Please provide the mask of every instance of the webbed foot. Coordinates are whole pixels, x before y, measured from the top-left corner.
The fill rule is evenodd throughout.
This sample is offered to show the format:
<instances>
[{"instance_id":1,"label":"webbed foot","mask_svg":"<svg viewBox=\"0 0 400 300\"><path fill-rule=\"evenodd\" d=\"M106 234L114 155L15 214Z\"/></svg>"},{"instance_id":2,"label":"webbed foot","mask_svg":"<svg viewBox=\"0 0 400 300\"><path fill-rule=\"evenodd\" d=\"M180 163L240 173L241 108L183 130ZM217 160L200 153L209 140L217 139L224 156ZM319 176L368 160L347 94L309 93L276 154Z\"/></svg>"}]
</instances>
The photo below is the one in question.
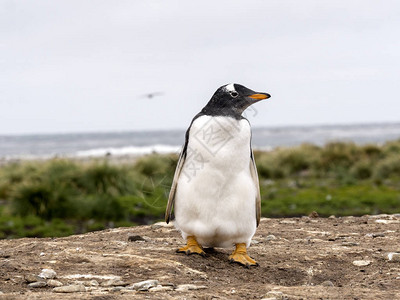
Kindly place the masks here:
<instances>
[{"instance_id":1,"label":"webbed foot","mask_svg":"<svg viewBox=\"0 0 400 300\"><path fill-rule=\"evenodd\" d=\"M187 239L187 245L177 250L178 253L184 253L187 255L196 254L200 255L204 257L206 256L206 254L203 250L201 246L197 243L196 238L193 236L188 236Z\"/></svg>"},{"instance_id":2,"label":"webbed foot","mask_svg":"<svg viewBox=\"0 0 400 300\"><path fill-rule=\"evenodd\" d=\"M240 244L236 244L236 248L233 252L229 257L231 263L237 263L244 266L248 268L250 268L250 266L258 266L258 263L247 255L246 247L246 243L238 243Z\"/></svg>"}]
</instances>

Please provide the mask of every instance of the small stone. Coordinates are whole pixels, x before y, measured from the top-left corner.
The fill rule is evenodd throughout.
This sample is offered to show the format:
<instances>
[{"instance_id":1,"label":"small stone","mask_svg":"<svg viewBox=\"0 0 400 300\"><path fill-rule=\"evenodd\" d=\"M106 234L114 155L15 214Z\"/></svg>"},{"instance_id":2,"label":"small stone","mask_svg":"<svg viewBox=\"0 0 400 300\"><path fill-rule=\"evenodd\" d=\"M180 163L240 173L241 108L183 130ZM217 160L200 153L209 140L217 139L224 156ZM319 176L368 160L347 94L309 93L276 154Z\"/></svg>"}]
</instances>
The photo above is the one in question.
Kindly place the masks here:
<instances>
[{"instance_id":1,"label":"small stone","mask_svg":"<svg viewBox=\"0 0 400 300\"><path fill-rule=\"evenodd\" d=\"M321 286L332 287L334 287L334 284L330 281L325 281L321 283Z\"/></svg>"},{"instance_id":2,"label":"small stone","mask_svg":"<svg viewBox=\"0 0 400 300\"><path fill-rule=\"evenodd\" d=\"M266 236L265 240L266 238L266 241L270 241L275 240L277 239L275 235L269 234L271 235Z\"/></svg>"},{"instance_id":3,"label":"small stone","mask_svg":"<svg viewBox=\"0 0 400 300\"><path fill-rule=\"evenodd\" d=\"M283 220L278 223L285 224L294 224L298 223L294 220Z\"/></svg>"},{"instance_id":4,"label":"small stone","mask_svg":"<svg viewBox=\"0 0 400 300\"><path fill-rule=\"evenodd\" d=\"M175 284L171 282L164 282L163 281L162 286L172 286L170 287L175 288Z\"/></svg>"},{"instance_id":5,"label":"small stone","mask_svg":"<svg viewBox=\"0 0 400 300\"><path fill-rule=\"evenodd\" d=\"M93 279L95 278L101 280L119 279L122 280L122 278L121 276L111 275L102 275L84 274L70 274L72 275L67 275L61 276L62 278L69 279Z\"/></svg>"},{"instance_id":6,"label":"small stone","mask_svg":"<svg viewBox=\"0 0 400 300\"><path fill-rule=\"evenodd\" d=\"M28 284L28 287L33 288L39 288L46 287L47 285L47 283L43 281L38 281L40 282L35 282Z\"/></svg>"},{"instance_id":7,"label":"small stone","mask_svg":"<svg viewBox=\"0 0 400 300\"><path fill-rule=\"evenodd\" d=\"M138 235L132 235L134 236L129 236L128 239L128 241L133 242L140 241L144 241L146 240L142 237Z\"/></svg>"},{"instance_id":8,"label":"small stone","mask_svg":"<svg viewBox=\"0 0 400 300\"><path fill-rule=\"evenodd\" d=\"M53 288L53 292L60 293L70 293L81 292L85 292L86 290L85 286L81 284L77 285L72 285L57 287Z\"/></svg>"},{"instance_id":9,"label":"small stone","mask_svg":"<svg viewBox=\"0 0 400 300\"><path fill-rule=\"evenodd\" d=\"M369 233L364 236L369 237L376 238L379 237L385 237L385 234L383 233Z\"/></svg>"},{"instance_id":10,"label":"small stone","mask_svg":"<svg viewBox=\"0 0 400 300\"><path fill-rule=\"evenodd\" d=\"M89 280L89 285L92 286L99 286L99 283L95 280L91 280L90 282Z\"/></svg>"},{"instance_id":11,"label":"small stone","mask_svg":"<svg viewBox=\"0 0 400 300\"><path fill-rule=\"evenodd\" d=\"M55 260L49 260L51 261L46 261L51 264L55 264L58 262Z\"/></svg>"},{"instance_id":12,"label":"small stone","mask_svg":"<svg viewBox=\"0 0 400 300\"><path fill-rule=\"evenodd\" d=\"M400 253L394 252L390 252L392 253L388 253L388 260L392 262L400 262Z\"/></svg>"},{"instance_id":13,"label":"small stone","mask_svg":"<svg viewBox=\"0 0 400 300\"><path fill-rule=\"evenodd\" d=\"M24 279L26 283L31 283L41 281L43 281L43 278L36 275L29 274L24 276Z\"/></svg>"},{"instance_id":14,"label":"small stone","mask_svg":"<svg viewBox=\"0 0 400 300\"><path fill-rule=\"evenodd\" d=\"M47 281L47 285L50 287L58 287L63 286L63 282L62 284L60 281L52 279L51 279Z\"/></svg>"},{"instance_id":15,"label":"small stone","mask_svg":"<svg viewBox=\"0 0 400 300\"><path fill-rule=\"evenodd\" d=\"M268 293L267 291L266 297L269 298L275 298L277 300L281 300L285 299L284 294L282 292L278 291L269 291Z\"/></svg>"},{"instance_id":16,"label":"small stone","mask_svg":"<svg viewBox=\"0 0 400 300\"><path fill-rule=\"evenodd\" d=\"M79 285L90 286L90 283L88 281L76 280L72 282L69 282L69 285Z\"/></svg>"},{"instance_id":17,"label":"small stone","mask_svg":"<svg viewBox=\"0 0 400 300\"><path fill-rule=\"evenodd\" d=\"M358 246L359 244L360 243L352 242L342 242L342 246L351 247Z\"/></svg>"},{"instance_id":18,"label":"small stone","mask_svg":"<svg viewBox=\"0 0 400 300\"><path fill-rule=\"evenodd\" d=\"M373 238L380 237L385 237L385 234L383 233L376 233L372 235Z\"/></svg>"},{"instance_id":19,"label":"small stone","mask_svg":"<svg viewBox=\"0 0 400 300\"><path fill-rule=\"evenodd\" d=\"M56 273L53 269L42 269L41 274L40 272L39 277L46 279L51 279L55 278L57 274Z\"/></svg>"},{"instance_id":20,"label":"small stone","mask_svg":"<svg viewBox=\"0 0 400 300\"><path fill-rule=\"evenodd\" d=\"M101 286L106 287L125 286L129 284L121 280L117 279L112 279L102 283Z\"/></svg>"},{"instance_id":21,"label":"small stone","mask_svg":"<svg viewBox=\"0 0 400 300\"><path fill-rule=\"evenodd\" d=\"M46 253L42 252L38 255L43 256L45 256L45 254Z\"/></svg>"},{"instance_id":22,"label":"small stone","mask_svg":"<svg viewBox=\"0 0 400 300\"><path fill-rule=\"evenodd\" d=\"M168 224L165 222L158 222L152 225L151 226L152 229L167 228L172 228L174 227L173 222L169 222Z\"/></svg>"},{"instance_id":23,"label":"small stone","mask_svg":"<svg viewBox=\"0 0 400 300\"><path fill-rule=\"evenodd\" d=\"M173 289L173 287L171 286L165 286L159 285L155 287L149 289L150 292L157 292L172 291Z\"/></svg>"},{"instance_id":24,"label":"small stone","mask_svg":"<svg viewBox=\"0 0 400 300\"><path fill-rule=\"evenodd\" d=\"M355 260L354 262L353 260L353 265L362 267L363 266L367 266L371 264L371 261L367 260Z\"/></svg>"},{"instance_id":25,"label":"small stone","mask_svg":"<svg viewBox=\"0 0 400 300\"><path fill-rule=\"evenodd\" d=\"M330 217L329 215L329 219L335 219L337 217L335 215L331 215Z\"/></svg>"},{"instance_id":26,"label":"small stone","mask_svg":"<svg viewBox=\"0 0 400 300\"><path fill-rule=\"evenodd\" d=\"M311 218L319 218L319 214L315 211L312 211L308 216Z\"/></svg>"},{"instance_id":27,"label":"small stone","mask_svg":"<svg viewBox=\"0 0 400 300\"><path fill-rule=\"evenodd\" d=\"M194 290L207 289L207 287L205 286L199 286L192 284L181 284L183 285L178 285L176 289L176 291L180 291L181 292L190 290Z\"/></svg>"},{"instance_id":28,"label":"small stone","mask_svg":"<svg viewBox=\"0 0 400 300\"><path fill-rule=\"evenodd\" d=\"M389 220L383 219L382 219L375 220L376 223L385 224L400 223L400 221L396 220Z\"/></svg>"},{"instance_id":29,"label":"small stone","mask_svg":"<svg viewBox=\"0 0 400 300\"><path fill-rule=\"evenodd\" d=\"M157 280L145 280L147 281L143 281L133 284L132 286L128 287L128 289L141 291L145 291L149 290L149 289L157 286L158 284L159 286L159 281Z\"/></svg>"}]
</instances>

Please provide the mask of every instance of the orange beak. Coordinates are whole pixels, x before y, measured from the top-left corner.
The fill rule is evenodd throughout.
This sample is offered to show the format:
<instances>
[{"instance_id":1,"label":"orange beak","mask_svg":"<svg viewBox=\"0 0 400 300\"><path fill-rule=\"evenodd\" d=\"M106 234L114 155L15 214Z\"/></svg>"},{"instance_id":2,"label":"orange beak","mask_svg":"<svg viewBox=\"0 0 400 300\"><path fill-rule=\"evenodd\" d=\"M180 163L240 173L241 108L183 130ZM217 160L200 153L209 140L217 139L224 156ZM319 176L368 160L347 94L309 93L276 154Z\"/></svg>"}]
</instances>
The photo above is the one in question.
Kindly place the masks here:
<instances>
[{"instance_id":1,"label":"orange beak","mask_svg":"<svg viewBox=\"0 0 400 300\"><path fill-rule=\"evenodd\" d=\"M255 93L257 94L253 94L249 96L247 96L253 99L258 100L267 99L271 97L269 94L263 93Z\"/></svg>"}]
</instances>

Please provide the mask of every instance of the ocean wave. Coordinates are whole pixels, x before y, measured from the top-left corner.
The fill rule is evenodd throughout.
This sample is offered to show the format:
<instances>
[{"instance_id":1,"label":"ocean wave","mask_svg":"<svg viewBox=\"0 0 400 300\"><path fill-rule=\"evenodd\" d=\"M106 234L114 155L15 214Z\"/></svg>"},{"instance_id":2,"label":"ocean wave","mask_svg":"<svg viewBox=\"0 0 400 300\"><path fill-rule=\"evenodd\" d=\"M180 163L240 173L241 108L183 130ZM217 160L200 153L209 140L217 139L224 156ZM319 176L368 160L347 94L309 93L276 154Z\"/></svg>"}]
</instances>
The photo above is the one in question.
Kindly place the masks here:
<instances>
[{"instance_id":1,"label":"ocean wave","mask_svg":"<svg viewBox=\"0 0 400 300\"><path fill-rule=\"evenodd\" d=\"M160 154L179 153L181 146L161 145L154 145L150 146L141 146L143 147L135 146L118 147L99 148L86 150L78 151L72 156L77 157L101 157L109 155L116 156L127 156L132 155L132 156L149 154L156 153Z\"/></svg>"},{"instance_id":2,"label":"ocean wave","mask_svg":"<svg viewBox=\"0 0 400 300\"><path fill-rule=\"evenodd\" d=\"M179 153L181 146L184 141L184 131L170 130L163 131L133 132L120 133L116 132L104 133L88 133L40 135L0 136L0 161L17 159L28 160L32 159L65 158L104 157L108 155L115 156L137 156L155 153L165 154L172 153ZM317 126L296 126L261 128L253 128L252 145L254 150L268 151L277 147L287 147L299 145L303 143L310 143L320 146L332 141L349 141L359 144L373 143L382 144L390 140L396 140L400 138L400 123L381 124L335 125Z\"/></svg>"}]
</instances>

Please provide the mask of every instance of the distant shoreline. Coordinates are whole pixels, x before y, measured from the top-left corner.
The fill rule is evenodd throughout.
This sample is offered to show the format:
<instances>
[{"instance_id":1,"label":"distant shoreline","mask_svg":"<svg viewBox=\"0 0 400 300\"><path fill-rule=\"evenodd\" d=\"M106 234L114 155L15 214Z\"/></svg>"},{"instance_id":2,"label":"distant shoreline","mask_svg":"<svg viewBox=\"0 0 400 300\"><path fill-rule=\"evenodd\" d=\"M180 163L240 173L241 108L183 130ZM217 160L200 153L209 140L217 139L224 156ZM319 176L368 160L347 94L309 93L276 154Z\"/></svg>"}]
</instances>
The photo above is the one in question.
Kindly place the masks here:
<instances>
[{"instance_id":1,"label":"distant shoreline","mask_svg":"<svg viewBox=\"0 0 400 300\"><path fill-rule=\"evenodd\" d=\"M61 158L83 160L91 158L120 157L139 157L143 155L154 153L164 154L179 153L184 141L184 130L166 130L162 131L148 131L140 132L136 131L128 132L61 134L40 135L0 136L0 161L21 160L42 160L51 159L56 157ZM306 143L322 146L331 141L353 142L357 144L373 144L380 145L388 141L400 139L400 123L390 123L372 124L338 125L308 126L256 127L252 130L252 141L253 149L268 151L278 147L291 147Z\"/></svg>"}]
</instances>

